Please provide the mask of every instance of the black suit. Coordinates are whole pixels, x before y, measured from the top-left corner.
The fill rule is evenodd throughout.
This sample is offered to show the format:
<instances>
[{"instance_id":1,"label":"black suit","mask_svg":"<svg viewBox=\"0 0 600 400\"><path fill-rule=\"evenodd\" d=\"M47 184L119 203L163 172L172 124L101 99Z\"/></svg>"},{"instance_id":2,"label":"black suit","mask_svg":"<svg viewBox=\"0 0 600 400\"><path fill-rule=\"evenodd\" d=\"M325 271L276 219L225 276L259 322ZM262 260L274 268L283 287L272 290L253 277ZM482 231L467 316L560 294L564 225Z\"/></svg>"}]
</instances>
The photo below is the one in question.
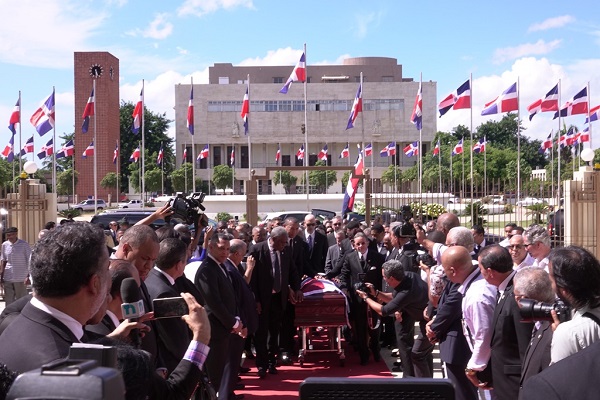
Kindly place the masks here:
<instances>
[{"instance_id":1,"label":"black suit","mask_svg":"<svg viewBox=\"0 0 600 400\"><path fill-rule=\"evenodd\" d=\"M315 230L313 234L314 236L312 250L308 247L308 264L309 266L308 271L312 274L305 274L312 277L314 277L317 273L321 273L325 272L325 264L329 245L326 236L319 231ZM303 237L306 238L306 233L304 233ZM308 245L308 239L306 244Z\"/></svg>"},{"instance_id":2,"label":"black suit","mask_svg":"<svg viewBox=\"0 0 600 400\"><path fill-rule=\"evenodd\" d=\"M494 311L493 325L494 329L491 340L491 367L494 391L500 399L516 399L519 393L522 362L530 340L533 327L533 323L522 323L518 306L514 298L513 289L513 282L511 278Z\"/></svg>"},{"instance_id":3,"label":"black suit","mask_svg":"<svg viewBox=\"0 0 600 400\"><path fill-rule=\"evenodd\" d=\"M181 318L168 318L166 319L158 319L154 321L158 343L159 353L163 362L170 374L178 365L185 353L187 349L191 336L188 326ZM163 274L155 269L151 269L145 281L146 286L151 299L174 297L179 297L180 293L175 288Z\"/></svg>"},{"instance_id":4,"label":"black suit","mask_svg":"<svg viewBox=\"0 0 600 400\"><path fill-rule=\"evenodd\" d=\"M551 345L553 333L550 322L548 321L543 321L539 329L535 329L535 328L524 358L520 383L520 387L522 388L525 381L542 371L550 365L551 357Z\"/></svg>"},{"instance_id":5,"label":"black suit","mask_svg":"<svg viewBox=\"0 0 600 400\"><path fill-rule=\"evenodd\" d=\"M239 317L234 289L228 273L208 255L196 273L195 283L206 303L206 307L211 327L211 337L209 345L211 349L206 361L207 371L212 384L225 399L233 391L233 386L229 379L222 379L230 358L232 330L237 321L236 317Z\"/></svg>"},{"instance_id":6,"label":"black suit","mask_svg":"<svg viewBox=\"0 0 600 400\"><path fill-rule=\"evenodd\" d=\"M336 243L330 246L327 251L326 260L324 270L327 278L330 279L337 277L341 273L342 261L342 256L340 246Z\"/></svg>"},{"instance_id":7,"label":"black suit","mask_svg":"<svg viewBox=\"0 0 600 400\"><path fill-rule=\"evenodd\" d=\"M194 364L187 360L181 360L173 372L165 379L154 372L150 381L149 400L172 400L189 399L192 395L201 376L201 370Z\"/></svg>"},{"instance_id":8,"label":"black suit","mask_svg":"<svg viewBox=\"0 0 600 400\"><path fill-rule=\"evenodd\" d=\"M67 357L71 344L80 341L64 324L47 313L28 303L21 311L20 315L16 317L0 336L0 362L4 363L11 371L25 372L38 368L47 363L55 360Z\"/></svg>"},{"instance_id":9,"label":"black suit","mask_svg":"<svg viewBox=\"0 0 600 400\"><path fill-rule=\"evenodd\" d=\"M98 335L102 337L106 336L112 332L116 329L116 327L111 317L106 313L100 322L100 323L93 325L86 325L85 328L86 333L90 333L94 335Z\"/></svg>"},{"instance_id":10,"label":"black suit","mask_svg":"<svg viewBox=\"0 0 600 400\"><path fill-rule=\"evenodd\" d=\"M146 321L145 324L150 326L151 329L145 333L141 340L141 346L140 348L150 353L152 360L155 364L155 368L165 367L164 362L160 358L158 347L158 339L156 333L156 329L154 321ZM144 309L146 313L148 312L153 311L152 300L148 292L148 290L144 282L142 280L140 287L140 295L144 305Z\"/></svg>"}]
</instances>

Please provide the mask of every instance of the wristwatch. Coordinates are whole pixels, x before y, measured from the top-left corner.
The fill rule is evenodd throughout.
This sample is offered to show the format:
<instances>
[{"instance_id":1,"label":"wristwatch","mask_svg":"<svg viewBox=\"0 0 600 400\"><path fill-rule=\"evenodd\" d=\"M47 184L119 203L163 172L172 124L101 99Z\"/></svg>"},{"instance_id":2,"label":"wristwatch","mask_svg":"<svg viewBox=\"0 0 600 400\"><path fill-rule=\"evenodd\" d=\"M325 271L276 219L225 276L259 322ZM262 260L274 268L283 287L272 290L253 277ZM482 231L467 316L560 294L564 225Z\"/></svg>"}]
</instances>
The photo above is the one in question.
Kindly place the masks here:
<instances>
[{"instance_id":1,"label":"wristwatch","mask_svg":"<svg viewBox=\"0 0 600 400\"><path fill-rule=\"evenodd\" d=\"M472 376L476 375L478 371L474 370L470 368L466 368L465 371L466 375Z\"/></svg>"}]
</instances>

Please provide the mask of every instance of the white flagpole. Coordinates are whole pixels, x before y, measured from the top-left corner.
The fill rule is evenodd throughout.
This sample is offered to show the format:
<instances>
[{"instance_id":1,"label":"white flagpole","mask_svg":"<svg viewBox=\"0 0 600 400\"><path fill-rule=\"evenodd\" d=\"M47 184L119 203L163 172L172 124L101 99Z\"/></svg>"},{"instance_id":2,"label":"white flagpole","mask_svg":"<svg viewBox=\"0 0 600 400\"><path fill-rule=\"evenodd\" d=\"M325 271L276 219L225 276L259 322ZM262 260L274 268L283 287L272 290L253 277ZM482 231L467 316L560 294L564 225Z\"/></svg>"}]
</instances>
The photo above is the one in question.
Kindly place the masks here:
<instances>
[{"instance_id":1,"label":"white flagpole","mask_svg":"<svg viewBox=\"0 0 600 400\"><path fill-rule=\"evenodd\" d=\"M305 70L304 91L304 124L305 128L304 139L305 148L304 159L304 166L306 167L309 165L308 160L309 155L308 140L308 133L309 131L307 121L307 88L308 74L306 50L306 42L303 47L304 47L305 63ZM306 192L307 210L310 210L309 189L308 170L305 170L305 186Z\"/></svg>"},{"instance_id":2,"label":"white flagpole","mask_svg":"<svg viewBox=\"0 0 600 400\"><path fill-rule=\"evenodd\" d=\"M450 168L451 166L450 173L450 193L453 194L454 194L453 189L454 191L453 184L453 155L451 150L450 155Z\"/></svg>"},{"instance_id":3,"label":"white flagpole","mask_svg":"<svg viewBox=\"0 0 600 400\"><path fill-rule=\"evenodd\" d=\"M56 185L56 145L57 147L56 139L56 117L55 119L55 123L53 129L53 146L52 163L53 167L52 174L52 179L53 193L57 194ZM56 104L55 93L55 88L53 85L53 94L55 102ZM72 193L74 196L74 191Z\"/></svg>"},{"instance_id":4,"label":"white flagpole","mask_svg":"<svg viewBox=\"0 0 600 400\"><path fill-rule=\"evenodd\" d=\"M474 184L473 167L474 169L473 162L473 105L472 96L473 92L472 79L472 72L469 79L470 80L469 84L471 89L471 96L470 119L470 142L471 140L470 147L470 169L471 197L470 195L472 205L474 201ZM471 220L474 221L474 210L471 206ZM464 155L464 150L463 153Z\"/></svg>"},{"instance_id":5,"label":"white flagpole","mask_svg":"<svg viewBox=\"0 0 600 400\"><path fill-rule=\"evenodd\" d=\"M485 145L484 152L484 197L487 197L487 140L485 135L484 137L484 147Z\"/></svg>"},{"instance_id":6,"label":"white flagpole","mask_svg":"<svg viewBox=\"0 0 600 400\"><path fill-rule=\"evenodd\" d=\"M520 123L520 81L518 76L517 81L517 99L518 103L517 116L517 143L518 147L517 158L517 197L516 201L519 202L521 197L521 175L520 164L521 146Z\"/></svg>"},{"instance_id":7,"label":"white flagpole","mask_svg":"<svg viewBox=\"0 0 600 400\"><path fill-rule=\"evenodd\" d=\"M441 162L441 155L442 157L441 148L441 144L440 147L438 150L438 162L439 180L439 192L442 193L443 193L442 185L442 181ZM438 142L436 142L436 146Z\"/></svg>"},{"instance_id":8,"label":"white flagpole","mask_svg":"<svg viewBox=\"0 0 600 400\"><path fill-rule=\"evenodd\" d=\"M120 199L119 200L120 190L119 184L120 166L120 149L119 142L117 139L116 144L117 151L116 166L116 202L118 203Z\"/></svg>"},{"instance_id":9,"label":"white flagpole","mask_svg":"<svg viewBox=\"0 0 600 400\"><path fill-rule=\"evenodd\" d=\"M145 111L145 82L143 78L142 83L143 86L142 91L142 107L141 130L141 156L140 154L141 160L141 169L140 176L142 204L142 208L144 208L145 200L145 178L144 180L145 174L145 115L144 117Z\"/></svg>"},{"instance_id":10,"label":"white flagpole","mask_svg":"<svg viewBox=\"0 0 600 400\"><path fill-rule=\"evenodd\" d=\"M22 110L21 99L21 91L19 91L19 167L19 171L22 171L22 166L23 162L22 157L20 154L20 152L22 149L22 141L21 116L20 118ZM13 144L13 157L16 155L14 143ZM14 167L13 168L13 183L14 181ZM14 166L14 162L13 165Z\"/></svg>"},{"instance_id":11,"label":"white flagpole","mask_svg":"<svg viewBox=\"0 0 600 400\"><path fill-rule=\"evenodd\" d=\"M192 136L192 156L193 160L192 177L192 184L193 192L196 193L196 173L197 159L196 157L194 141L195 131L194 127L191 128L194 133L190 136ZM191 81L191 94L193 91L193 77L190 77ZM209 160L207 158L207 169L209 165ZM210 195L210 178L209 180L209 193ZM195 125L195 118L193 118L193 125ZM187 183L186 185L186 195L187 193ZM192 106L194 105L192 97ZM195 115L195 106L193 112ZM187 173L186 176L187 179Z\"/></svg>"},{"instance_id":12,"label":"white flagpole","mask_svg":"<svg viewBox=\"0 0 600 400\"><path fill-rule=\"evenodd\" d=\"M419 129L419 141L418 146L419 152L418 150L419 162L419 197L422 198L422 174L423 170L422 155L422 122L421 124L421 129ZM422 82L422 71L420 74L420 83L419 87L421 98L422 100L423 96L422 93L423 93ZM423 118L423 110L421 110L422 116L422 120Z\"/></svg>"},{"instance_id":13,"label":"white flagpole","mask_svg":"<svg viewBox=\"0 0 600 400\"><path fill-rule=\"evenodd\" d=\"M590 113L591 105L590 101L591 97L590 88L590 83L589 80L587 85L588 89L587 91L588 93L588 110L587 117L588 121L589 139L589 148L592 149L592 125L590 119ZM592 164L593 166L593 162L592 160Z\"/></svg>"},{"instance_id":14,"label":"white flagpole","mask_svg":"<svg viewBox=\"0 0 600 400\"><path fill-rule=\"evenodd\" d=\"M248 177L249 181L251 181L252 177L252 152L251 147L249 122L250 106L250 76L248 73L247 78L248 100L248 113L247 117L248 121L247 123L248 127L247 137L248 151L248 162L249 160Z\"/></svg>"},{"instance_id":15,"label":"white flagpole","mask_svg":"<svg viewBox=\"0 0 600 400\"><path fill-rule=\"evenodd\" d=\"M93 166L94 172L94 207L95 213L98 207L97 202L98 201L97 194L97 165L98 151L98 147L96 139L97 127L97 115L98 111L97 106L97 98L98 98L96 90L96 77L93 80L93 87L94 99L93 97L94 105L94 135L93 139L94 147ZM72 159L75 160L75 154Z\"/></svg>"},{"instance_id":16,"label":"white flagpole","mask_svg":"<svg viewBox=\"0 0 600 400\"><path fill-rule=\"evenodd\" d=\"M164 159L165 157L163 147L163 142L161 142L161 146L159 151L162 151L161 162L161 196L165 195L164 194Z\"/></svg>"},{"instance_id":17,"label":"white flagpole","mask_svg":"<svg viewBox=\"0 0 600 400\"><path fill-rule=\"evenodd\" d=\"M560 205L561 189L561 183L560 185L561 177L561 147L559 142L557 144L558 160L558 164L557 166L558 170L557 177L557 201L556 205ZM558 86L558 141L560 142L561 130L560 132L561 114L561 79L559 79Z\"/></svg>"}]
</instances>

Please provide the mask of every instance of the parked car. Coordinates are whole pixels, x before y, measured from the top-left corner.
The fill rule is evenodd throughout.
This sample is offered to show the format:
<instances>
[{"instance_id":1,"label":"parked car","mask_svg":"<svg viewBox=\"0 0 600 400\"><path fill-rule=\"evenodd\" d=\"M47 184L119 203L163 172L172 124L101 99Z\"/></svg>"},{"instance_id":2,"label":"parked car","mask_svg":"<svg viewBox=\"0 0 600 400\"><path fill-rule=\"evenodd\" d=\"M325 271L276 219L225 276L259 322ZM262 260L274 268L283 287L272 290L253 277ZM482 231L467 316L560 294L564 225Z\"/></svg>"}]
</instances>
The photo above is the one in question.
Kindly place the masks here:
<instances>
[{"instance_id":1,"label":"parked car","mask_svg":"<svg viewBox=\"0 0 600 400\"><path fill-rule=\"evenodd\" d=\"M95 199L87 199L73 206L74 209L81 211L99 211L103 210L107 208L107 205L105 201L101 199L93 200Z\"/></svg>"},{"instance_id":2,"label":"parked car","mask_svg":"<svg viewBox=\"0 0 600 400\"><path fill-rule=\"evenodd\" d=\"M521 200L516 203L517 206L528 206L538 204L542 204L543 202L542 200L532 197L527 197Z\"/></svg>"},{"instance_id":3,"label":"parked car","mask_svg":"<svg viewBox=\"0 0 600 400\"><path fill-rule=\"evenodd\" d=\"M128 202L120 203L118 204L118 208L122 209L131 208L142 208L143 206L143 201L141 200L131 200Z\"/></svg>"},{"instance_id":4,"label":"parked car","mask_svg":"<svg viewBox=\"0 0 600 400\"><path fill-rule=\"evenodd\" d=\"M564 209L560 208L554 213L549 215L548 220L548 224L547 228L551 238L551 243L553 247L556 247L564 245Z\"/></svg>"}]
</instances>

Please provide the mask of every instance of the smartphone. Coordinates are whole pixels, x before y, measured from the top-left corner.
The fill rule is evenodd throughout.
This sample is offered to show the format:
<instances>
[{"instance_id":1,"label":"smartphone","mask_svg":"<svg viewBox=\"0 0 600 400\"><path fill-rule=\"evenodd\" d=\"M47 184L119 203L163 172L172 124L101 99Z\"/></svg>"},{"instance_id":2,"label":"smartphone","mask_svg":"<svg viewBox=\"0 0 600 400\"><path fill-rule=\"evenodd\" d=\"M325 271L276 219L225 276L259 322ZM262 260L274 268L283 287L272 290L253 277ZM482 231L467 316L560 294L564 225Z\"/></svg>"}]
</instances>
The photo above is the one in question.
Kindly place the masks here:
<instances>
[{"instance_id":1,"label":"smartphone","mask_svg":"<svg viewBox=\"0 0 600 400\"><path fill-rule=\"evenodd\" d=\"M153 306L154 316L156 319L163 318L169 318L180 317L189 313L187 304L182 297L172 297L170 298L158 298L153 300Z\"/></svg>"}]
</instances>

